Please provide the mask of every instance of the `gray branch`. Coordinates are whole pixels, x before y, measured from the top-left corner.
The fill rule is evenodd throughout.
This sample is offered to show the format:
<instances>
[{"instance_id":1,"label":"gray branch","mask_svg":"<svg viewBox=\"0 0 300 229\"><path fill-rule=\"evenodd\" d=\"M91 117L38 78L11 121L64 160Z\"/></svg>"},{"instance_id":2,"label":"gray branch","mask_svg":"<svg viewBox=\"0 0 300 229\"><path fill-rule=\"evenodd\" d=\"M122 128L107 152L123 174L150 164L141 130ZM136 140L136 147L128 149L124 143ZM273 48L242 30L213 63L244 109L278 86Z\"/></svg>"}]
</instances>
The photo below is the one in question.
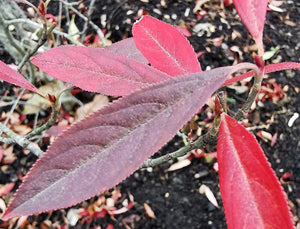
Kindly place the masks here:
<instances>
[{"instance_id":1,"label":"gray branch","mask_svg":"<svg viewBox=\"0 0 300 229\"><path fill-rule=\"evenodd\" d=\"M30 150L33 153L38 157L40 157L43 153L44 152L40 150L37 145L36 145L25 138L15 133L7 127L1 123L0 124L0 129L9 137L7 138L0 137L0 141L5 143L8 144L17 144L21 146L22 148Z\"/></svg>"}]
</instances>

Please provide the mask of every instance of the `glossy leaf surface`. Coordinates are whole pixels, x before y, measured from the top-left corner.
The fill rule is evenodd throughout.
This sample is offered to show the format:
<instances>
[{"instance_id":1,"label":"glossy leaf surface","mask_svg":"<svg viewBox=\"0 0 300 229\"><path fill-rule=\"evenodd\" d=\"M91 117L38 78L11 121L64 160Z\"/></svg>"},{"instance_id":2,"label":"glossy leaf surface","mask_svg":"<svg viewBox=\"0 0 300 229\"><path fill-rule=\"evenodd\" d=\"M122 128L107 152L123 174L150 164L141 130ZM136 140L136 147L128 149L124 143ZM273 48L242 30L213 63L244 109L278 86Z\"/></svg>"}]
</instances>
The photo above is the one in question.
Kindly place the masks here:
<instances>
[{"instance_id":1,"label":"glossy leaf surface","mask_svg":"<svg viewBox=\"0 0 300 229\"><path fill-rule=\"evenodd\" d=\"M72 84L85 90L115 96L123 96L143 87L148 86L153 83L156 83L169 78L170 76L154 68L128 58L126 56L118 55L102 49L74 46L63 46L56 48L54 48L39 55L31 60L34 64L53 77Z\"/></svg>"},{"instance_id":2,"label":"glossy leaf surface","mask_svg":"<svg viewBox=\"0 0 300 229\"><path fill-rule=\"evenodd\" d=\"M116 54L125 56L134 60L138 61L142 63L146 64L150 63L148 61L139 50L136 46L134 42L133 38L128 38L112 44L104 49L115 54Z\"/></svg>"},{"instance_id":3,"label":"glossy leaf surface","mask_svg":"<svg viewBox=\"0 0 300 229\"><path fill-rule=\"evenodd\" d=\"M19 73L11 68L1 61L0 62L0 80L6 81L6 82L14 84L18 86L26 89L40 94L40 93L37 88L36 88Z\"/></svg>"},{"instance_id":4,"label":"glossy leaf surface","mask_svg":"<svg viewBox=\"0 0 300 229\"><path fill-rule=\"evenodd\" d=\"M149 157L163 146L199 109L211 95L224 81L233 68L226 67L204 72L181 76L170 79L139 91L135 92L116 101L75 124L58 137L55 141L31 169L7 210L4 218L8 218L23 215L27 215L70 206L95 195L112 187L130 175Z\"/></svg>"},{"instance_id":5,"label":"glossy leaf surface","mask_svg":"<svg viewBox=\"0 0 300 229\"><path fill-rule=\"evenodd\" d=\"M242 126L229 116L223 114L219 132L217 147L217 152L219 168L219 172L220 188L223 201L228 229L245 228L243 229L263 228L282 229L293 228L293 224L287 203L283 190L275 174L265 156L256 139Z\"/></svg>"},{"instance_id":6,"label":"glossy leaf surface","mask_svg":"<svg viewBox=\"0 0 300 229\"><path fill-rule=\"evenodd\" d=\"M265 20L267 8L268 0L233 0L233 2L241 19L255 40L258 46L259 54L261 56L262 56L264 48L263 47L263 43L262 39L263 35L263 31Z\"/></svg>"},{"instance_id":7,"label":"glossy leaf surface","mask_svg":"<svg viewBox=\"0 0 300 229\"><path fill-rule=\"evenodd\" d=\"M152 17L148 16L144 16L144 17L134 24L132 31L134 38L135 43L137 47L148 60L152 66L172 76L176 76L191 73L200 72L201 68L196 55L192 47L185 37L175 28L167 24Z\"/></svg>"}]
</instances>

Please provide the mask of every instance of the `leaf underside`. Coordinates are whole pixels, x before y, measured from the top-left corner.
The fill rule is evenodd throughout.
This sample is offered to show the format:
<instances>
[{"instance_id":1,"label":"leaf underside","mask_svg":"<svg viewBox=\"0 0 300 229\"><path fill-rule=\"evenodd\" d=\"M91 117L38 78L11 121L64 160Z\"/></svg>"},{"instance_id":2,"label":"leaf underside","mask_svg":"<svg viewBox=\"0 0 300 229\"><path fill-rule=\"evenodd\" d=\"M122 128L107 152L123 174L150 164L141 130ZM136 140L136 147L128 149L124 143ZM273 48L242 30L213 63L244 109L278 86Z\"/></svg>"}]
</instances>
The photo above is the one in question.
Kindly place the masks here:
<instances>
[{"instance_id":1,"label":"leaf underside","mask_svg":"<svg viewBox=\"0 0 300 229\"><path fill-rule=\"evenodd\" d=\"M115 54L103 49L92 48L88 47L68 46L61 46L45 52L32 59L31 62L53 77L72 84L85 90L115 96L122 96L130 93L136 90L154 83L160 82L169 78L170 76L154 68L124 56Z\"/></svg>"},{"instance_id":2,"label":"leaf underside","mask_svg":"<svg viewBox=\"0 0 300 229\"><path fill-rule=\"evenodd\" d=\"M216 89L223 83L233 68L226 67L204 72L181 76L173 78L136 92L129 96L125 96L73 125L60 136L56 140L36 163L26 177L24 181L4 215L4 219L16 216L33 214L60 208L68 207L95 195L116 185L132 173L149 157L163 146L199 109Z\"/></svg>"},{"instance_id":3,"label":"leaf underside","mask_svg":"<svg viewBox=\"0 0 300 229\"><path fill-rule=\"evenodd\" d=\"M41 94L38 90L37 88L36 88L19 73L16 71L15 71L1 61L0 62L0 80L6 81L6 82L14 84L20 87L24 88L33 92Z\"/></svg>"},{"instance_id":4,"label":"leaf underside","mask_svg":"<svg viewBox=\"0 0 300 229\"><path fill-rule=\"evenodd\" d=\"M293 228L293 224L287 203L285 199L283 190L275 174L265 156L257 141L244 127L239 124L231 117L226 115L222 115L222 121L220 126L217 147L217 153L219 168L219 172L220 188L223 201L228 229L245 228L243 229L264 228L276 229L287 228Z\"/></svg>"},{"instance_id":5,"label":"leaf underside","mask_svg":"<svg viewBox=\"0 0 300 229\"><path fill-rule=\"evenodd\" d=\"M133 25L132 31L134 38L136 46L148 60L152 66L172 76L176 76L186 74L198 72L202 71L196 55L192 47L186 38L175 28L170 25L149 16L145 16Z\"/></svg>"}]
</instances>

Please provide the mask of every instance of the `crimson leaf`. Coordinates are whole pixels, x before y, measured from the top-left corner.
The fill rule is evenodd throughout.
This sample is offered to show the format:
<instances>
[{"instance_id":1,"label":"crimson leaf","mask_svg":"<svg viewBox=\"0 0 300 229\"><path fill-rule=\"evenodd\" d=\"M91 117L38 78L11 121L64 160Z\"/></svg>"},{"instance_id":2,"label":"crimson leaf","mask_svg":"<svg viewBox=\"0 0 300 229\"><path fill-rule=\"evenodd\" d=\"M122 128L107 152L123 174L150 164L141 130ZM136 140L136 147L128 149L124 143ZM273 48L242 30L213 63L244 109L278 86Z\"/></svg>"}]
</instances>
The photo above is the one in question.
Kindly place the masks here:
<instances>
[{"instance_id":1,"label":"crimson leaf","mask_svg":"<svg viewBox=\"0 0 300 229\"><path fill-rule=\"evenodd\" d=\"M172 76L176 76L190 73L201 72L201 68L196 55L192 47L184 36L175 28L170 25L149 16L145 16L133 25L132 31L134 38L135 43L137 47L148 60L152 66Z\"/></svg>"},{"instance_id":2,"label":"crimson leaf","mask_svg":"<svg viewBox=\"0 0 300 229\"><path fill-rule=\"evenodd\" d=\"M247 28L255 40L258 46L259 54L261 57L264 51L262 38L265 19L267 8L268 0L233 0L233 2L237 10L240 17Z\"/></svg>"},{"instance_id":3,"label":"crimson leaf","mask_svg":"<svg viewBox=\"0 0 300 229\"><path fill-rule=\"evenodd\" d=\"M271 64L264 67L264 73L268 73L285 70L290 69L296 69L300 70L300 63L292 62L282 62L284 63ZM233 78L226 80L223 86L227 85L240 80L250 77L254 75L254 71L253 70L237 76Z\"/></svg>"},{"instance_id":4,"label":"crimson leaf","mask_svg":"<svg viewBox=\"0 0 300 229\"><path fill-rule=\"evenodd\" d=\"M25 178L23 183L3 216L4 219L16 216L32 214L70 206L86 199L112 187L130 175L150 156L164 145L199 109L216 89L224 82L228 74L236 68L228 67L223 67L204 72L185 75L173 78L135 92L116 101L73 125L60 136L55 141L36 163Z\"/></svg>"},{"instance_id":5,"label":"crimson leaf","mask_svg":"<svg viewBox=\"0 0 300 229\"><path fill-rule=\"evenodd\" d=\"M45 52L32 59L32 63L33 63L53 77L72 84L85 90L96 92L108 95L121 96L128 94L135 90L166 79L171 78L168 75L154 68L123 56L112 53L103 49L73 46L62 46Z\"/></svg>"},{"instance_id":6,"label":"crimson leaf","mask_svg":"<svg viewBox=\"0 0 300 229\"><path fill-rule=\"evenodd\" d=\"M119 55L127 56L127 57L145 64L148 64L148 61L139 50L136 46L134 42L133 38L128 38L112 44L104 49L108 51Z\"/></svg>"},{"instance_id":7,"label":"crimson leaf","mask_svg":"<svg viewBox=\"0 0 300 229\"><path fill-rule=\"evenodd\" d=\"M0 62L0 79L26 89L39 94L43 96L41 92L36 88L19 73L16 71L15 71L1 61Z\"/></svg>"},{"instance_id":8,"label":"crimson leaf","mask_svg":"<svg viewBox=\"0 0 300 229\"><path fill-rule=\"evenodd\" d=\"M274 229L289 228L293 228L293 224L287 203L283 190L275 174L265 156L256 139L244 127L239 124L231 117L226 115L222 115L217 146L217 154L219 169L220 188L223 201L228 229L245 228L270 228Z\"/></svg>"}]
</instances>

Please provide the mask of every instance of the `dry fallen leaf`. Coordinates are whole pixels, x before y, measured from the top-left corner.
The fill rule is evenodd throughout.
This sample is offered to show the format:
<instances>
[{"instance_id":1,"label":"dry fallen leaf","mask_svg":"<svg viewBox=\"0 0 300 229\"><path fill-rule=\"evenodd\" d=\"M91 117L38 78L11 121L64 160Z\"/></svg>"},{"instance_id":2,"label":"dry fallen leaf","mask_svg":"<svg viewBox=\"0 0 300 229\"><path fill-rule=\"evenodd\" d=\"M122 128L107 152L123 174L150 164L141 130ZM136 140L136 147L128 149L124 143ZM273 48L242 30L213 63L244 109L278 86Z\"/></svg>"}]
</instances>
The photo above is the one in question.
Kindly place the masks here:
<instances>
[{"instance_id":1,"label":"dry fallen leaf","mask_svg":"<svg viewBox=\"0 0 300 229\"><path fill-rule=\"evenodd\" d=\"M272 137L271 144L270 144L272 148L274 146L277 140L278 134L277 130L276 132Z\"/></svg>"},{"instance_id":2,"label":"dry fallen leaf","mask_svg":"<svg viewBox=\"0 0 300 229\"><path fill-rule=\"evenodd\" d=\"M30 133L32 129L27 125L14 125L11 129L16 133L22 136L23 136L29 133L29 131Z\"/></svg>"},{"instance_id":3,"label":"dry fallen leaf","mask_svg":"<svg viewBox=\"0 0 300 229\"><path fill-rule=\"evenodd\" d=\"M219 208L219 206L216 199L214 195L208 186L207 186L203 184L202 184L199 189L199 193L201 194L205 194L205 195L210 202L216 207Z\"/></svg>"},{"instance_id":4,"label":"dry fallen leaf","mask_svg":"<svg viewBox=\"0 0 300 229\"><path fill-rule=\"evenodd\" d=\"M82 107L78 108L76 112L76 116L75 119L77 120L86 116L90 113L94 112L105 106L109 103L109 100L107 96L101 95L99 94L94 97L93 101L86 104Z\"/></svg>"},{"instance_id":5,"label":"dry fallen leaf","mask_svg":"<svg viewBox=\"0 0 300 229\"><path fill-rule=\"evenodd\" d=\"M46 99L37 94L34 94L27 102L27 103L24 107L23 111L21 112L24 114L33 114L37 113L42 110L45 109L49 108L51 105L51 103ZM49 94L53 95L56 97L59 95L64 88L64 84L63 82L58 80L54 80L54 81L38 88L42 93L46 95Z\"/></svg>"},{"instance_id":6,"label":"dry fallen leaf","mask_svg":"<svg viewBox=\"0 0 300 229\"><path fill-rule=\"evenodd\" d=\"M2 160L4 152L4 149L0 148L0 163Z\"/></svg>"},{"instance_id":7,"label":"dry fallen leaf","mask_svg":"<svg viewBox=\"0 0 300 229\"><path fill-rule=\"evenodd\" d=\"M237 38L242 38L242 37L241 33L236 30L233 30L232 34L231 35L231 39L234 40Z\"/></svg>"},{"instance_id":8,"label":"dry fallen leaf","mask_svg":"<svg viewBox=\"0 0 300 229\"><path fill-rule=\"evenodd\" d=\"M261 138L262 140L267 141L272 141L272 134L266 131L262 131L264 130L257 132L257 136Z\"/></svg>"},{"instance_id":9,"label":"dry fallen leaf","mask_svg":"<svg viewBox=\"0 0 300 229\"><path fill-rule=\"evenodd\" d=\"M0 196L6 195L7 194L11 191L15 184L16 183L7 183L9 184L1 185L0 188Z\"/></svg>"},{"instance_id":10,"label":"dry fallen leaf","mask_svg":"<svg viewBox=\"0 0 300 229\"><path fill-rule=\"evenodd\" d=\"M144 203L144 208L147 216L150 218L156 219L156 217L153 211L150 206L146 203Z\"/></svg>"},{"instance_id":11,"label":"dry fallen leaf","mask_svg":"<svg viewBox=\"0 0 300 229\"><path fill-rule=\"evenodd\" d=\"M14 155L13 150L14 146L11 146L9 147L5 149L4 148L4 152L2 162L4 164L12 164L17 158L15 154Z\"/></svg>"},{"instance_id":12,"label":"dry fallen leaf","mask_svg":"<svg viewBox=\"0 0 300 229\"><path fill-rule=\"evenodd\" d=\"M187 158L186 159L180 160L177 162L173 164L169 167L167 171L174 171L185 167L191 164L191 160Z\"/></svg>"}]
</instances>

